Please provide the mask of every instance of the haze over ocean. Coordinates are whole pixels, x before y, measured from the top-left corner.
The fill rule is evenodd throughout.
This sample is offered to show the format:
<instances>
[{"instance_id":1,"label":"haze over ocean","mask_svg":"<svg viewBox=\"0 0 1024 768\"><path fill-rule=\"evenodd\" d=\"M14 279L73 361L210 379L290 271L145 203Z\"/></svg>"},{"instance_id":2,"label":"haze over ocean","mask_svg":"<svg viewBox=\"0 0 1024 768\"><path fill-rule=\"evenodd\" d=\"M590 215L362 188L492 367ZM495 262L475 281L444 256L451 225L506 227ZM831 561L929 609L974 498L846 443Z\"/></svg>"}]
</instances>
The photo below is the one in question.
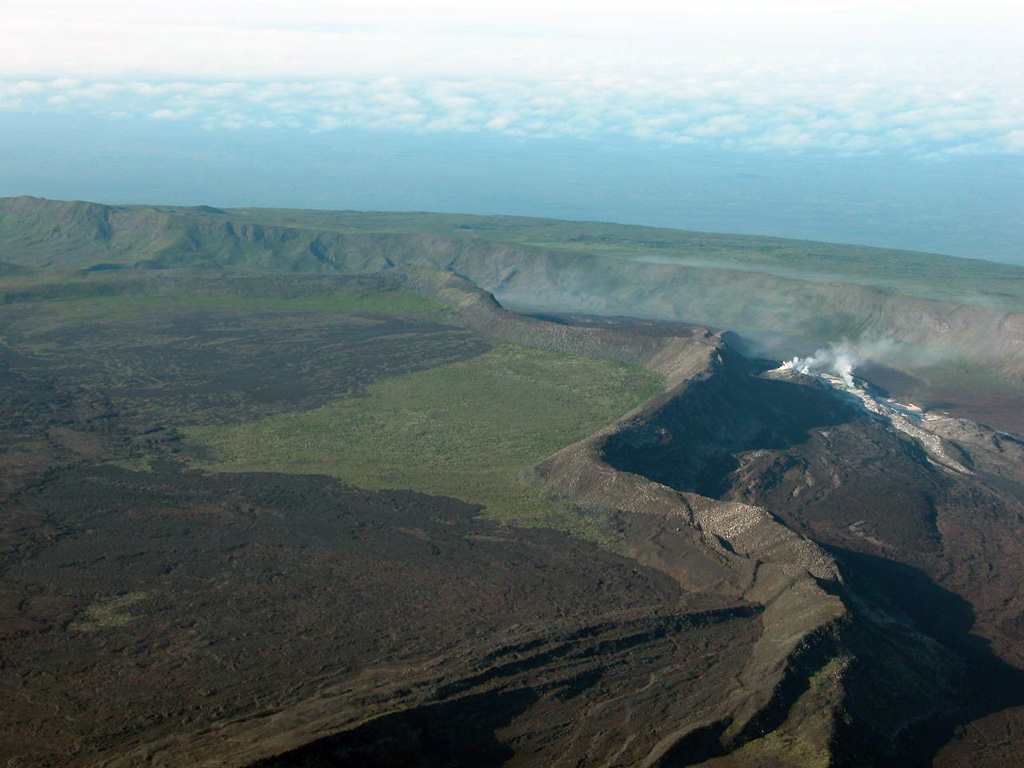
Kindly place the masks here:
<instances>
[{"instance_id":1,"label":"haze over ocean","mask_svg":"<svg viewBox=\"0 0 1024 768\"><path fill-rule=\"evenodd\" d=\"M1024 263L1024 85L1020 83L1019 11L1003 1L902 3L896 10L876 1L773 4L771 10L740 0L711 4L521 3L325 3L309 0L285 11L266 3L225 2L212 9L192 0L174 5L102 0L86 9L67 0L11 1L0 14L0 193L117 202L445 211L531 215L861 243Z\"/></svg>"}]
</instances>

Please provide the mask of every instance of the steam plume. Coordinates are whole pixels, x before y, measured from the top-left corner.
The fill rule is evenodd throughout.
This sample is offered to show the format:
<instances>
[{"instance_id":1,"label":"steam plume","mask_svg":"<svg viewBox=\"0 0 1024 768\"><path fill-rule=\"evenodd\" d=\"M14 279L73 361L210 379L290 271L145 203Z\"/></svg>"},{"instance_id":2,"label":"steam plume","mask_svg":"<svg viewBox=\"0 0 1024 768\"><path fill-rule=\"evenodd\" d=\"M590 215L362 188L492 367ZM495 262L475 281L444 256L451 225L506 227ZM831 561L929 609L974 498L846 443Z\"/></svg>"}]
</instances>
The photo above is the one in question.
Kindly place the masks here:
<instances>
[{"instance_id":1,"label":"steam plume","mask_svg":"<svg viewBox=\"0 0 1024 768\"><path fill-rule=\"evenodd\" d=\"M803 358L797 357L785 362L780 366L780 370L793 370L803 374L829 374L841 379L848 388L854 388L853 374L856 367L864 362L862 355L849 342L843 342L837 345L819 349L813 355Z\"/></svg>"}]
</instances>

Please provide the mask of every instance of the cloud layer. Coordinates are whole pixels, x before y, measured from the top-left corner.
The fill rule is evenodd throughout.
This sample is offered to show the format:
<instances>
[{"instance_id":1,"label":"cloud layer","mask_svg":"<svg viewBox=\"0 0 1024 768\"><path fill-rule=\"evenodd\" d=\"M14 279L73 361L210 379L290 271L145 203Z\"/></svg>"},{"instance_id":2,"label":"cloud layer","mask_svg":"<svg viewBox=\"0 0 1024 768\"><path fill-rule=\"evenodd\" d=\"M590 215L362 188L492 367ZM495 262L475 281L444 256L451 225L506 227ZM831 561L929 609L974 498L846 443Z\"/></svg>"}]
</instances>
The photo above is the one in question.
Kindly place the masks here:
<instances>
[{"instance_id":1,"label":"cloud layer","mask_svg":"<svg viewBox=\"0 0 1024 768\"><path fill-rule=\"evenodd\" d=\"M1019 86L961 76L958 84L913 79L905 83L884 78L866 62L854 71L832 72L825 79L810 72L774 70L753 64L730 64L692 66L675 77L575 76L553 79L409 79L386 77L367 80L287 81L279 82L115 81L62 78L0 81L0 111L65 113L84 112L123 119L186 121L208 129L292 129L315 133L348 127L415 132L488 132L516 137L589 138L620 136L665 143L701 143L725 148L785 151L822 150L853 154L893 151L914 156L973 153L1024 153L1024 100L1014 90Z\"/></svg>"}]
</instances>

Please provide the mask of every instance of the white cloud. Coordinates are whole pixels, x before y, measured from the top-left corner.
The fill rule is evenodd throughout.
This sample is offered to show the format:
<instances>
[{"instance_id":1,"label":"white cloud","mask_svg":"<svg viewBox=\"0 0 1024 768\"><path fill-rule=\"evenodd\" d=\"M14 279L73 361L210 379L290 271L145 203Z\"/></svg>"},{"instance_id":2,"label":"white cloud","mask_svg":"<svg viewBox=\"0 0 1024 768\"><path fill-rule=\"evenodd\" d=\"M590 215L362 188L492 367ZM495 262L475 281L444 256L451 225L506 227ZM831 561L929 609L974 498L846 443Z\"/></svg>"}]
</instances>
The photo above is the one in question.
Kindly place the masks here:
<instances>
[{"instance_id":1,"label":"white cloud","mask_svg":"<svg viewBox=\"0 0 1024 768\"><path fill-rule=\"evenodd\" d=\"M570 71L556 67L540 78L526 70L500 76L440 77L397 67L390 73L358 77L245 80L49 77L0 79L0 106L7 111L64 111L80 109L102 114L192 122L210 128L252 129L281 126L320 132L355 126L410 131L487 131L519 136L587 138L610 134L668 143L699 142L754 150L872 152L891 150L922 156L956 152L1024 152L1024 85L1008 74L1005 60L996 68L976 60L952 73L947 64L934 68L929 61L915 61L894 70L889 61L873 56L847 57L823 67L820 60L684 58L647 58L632 68Z\"/></svg>"},{"instance_id":2,"label":"white cloud","mask_svg":"<svg viewBox=\"0 0 1024 768\"><path fill-rule=\"evenodd\" d=\"M149 113L150 118L161 120L178 120L186 118L194 114L193 110L186 109L182 110L163 109L159 109Z\"/></svg>"}]
</instances>

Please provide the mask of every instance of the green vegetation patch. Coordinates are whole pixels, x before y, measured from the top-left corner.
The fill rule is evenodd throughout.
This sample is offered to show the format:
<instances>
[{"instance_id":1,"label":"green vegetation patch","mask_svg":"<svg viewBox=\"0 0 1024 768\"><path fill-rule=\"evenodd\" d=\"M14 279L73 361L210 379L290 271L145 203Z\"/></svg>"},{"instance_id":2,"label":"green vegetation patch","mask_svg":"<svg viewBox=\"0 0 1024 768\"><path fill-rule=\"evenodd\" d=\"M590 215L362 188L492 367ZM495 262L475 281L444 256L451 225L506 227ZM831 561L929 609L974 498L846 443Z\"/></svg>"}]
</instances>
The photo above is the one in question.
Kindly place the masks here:
<instances>
[{"instance_id":1,"label":"green vegetation patch","mask_svg":"<svg viewBox=\"0 0 1024 768\"><path fill-rule=\"evenodd\" d=\"M408 489L449 496L485 506L488 516L505 522L570 529L589 538L600 538L597 530L578 530L592 524L542 498L539 489L523 486L521 473L557 450L588 435L662 390L659 378L647 370L608 361L569 356L507 344L467 361L375 382L366 397L341 400L313 410L228 425L188 427L186 436L212 450L213 458L201 465L208 470L226 472L265 471L306 474L327 474L368 489Z\"/></svg>"},{"instance_id":2,"label":"green vegetation patch","mask_svg":"<svg viewBox=\"0 0 1024 768\"><path fill-rule=\"evenodd\" d=\"M308 296L245 296L197 294L176 298L175 305L195 307L256 309L263 310L305 310L334 311L356 314L376 314L394 317L439 320L451 320L454 310L447 306L414 292L396 288L370 288L355 285L342 288L326 295Z\"/></svg>"},{"instance_id":3,"label":"green vegetation patch","mask_svg":"<svg viewBox=\"0 0 1024 768\"><path fill-rule=\"evenodd\" d=\"M412 291L381 285L369 285L354 281L339 286L337 281L294 280L284 276L226 279L215 273L215 278L167 278L160 280L147 280L136 275L95 279L85 276L35 270L31 279L20 277L0 279L0 304L51 302L93 304L108 311L122 309L129 313L152 305L209 308L247 308L263 310L317 310L437 319L452 315L453 309Z\"/></svg>"},{"instance_id":4,"label":"green vegetation patch","mask_svg":"<svg viewBox=\"0 0 1024 768\"><path fill-rule=\"evenodd\" d=\"M833 720L840 708L843 696L842 678L850 662L850 656L842 655L834 658L810 677L807 691L791 712L788 720L782 727L744 745L733 754L738 766L780 765L795 768L829 768L832 764L829 742L834 731Z\"/></svg>"},{"instance_id":5,"label":"green vegetation patch","mask_svg":"<svg viewBox=\"0 0 1024 768\"><path fill-rule=\"evenodd\" d=\"M69 629L84 632L90 632L121 627L133 622L137 617L130 612L131 608L148 597L148 593L136 591L102 600L87 607L84 611L80 620L72 621L69 625Z\"/></svg>"}]
</instances>

